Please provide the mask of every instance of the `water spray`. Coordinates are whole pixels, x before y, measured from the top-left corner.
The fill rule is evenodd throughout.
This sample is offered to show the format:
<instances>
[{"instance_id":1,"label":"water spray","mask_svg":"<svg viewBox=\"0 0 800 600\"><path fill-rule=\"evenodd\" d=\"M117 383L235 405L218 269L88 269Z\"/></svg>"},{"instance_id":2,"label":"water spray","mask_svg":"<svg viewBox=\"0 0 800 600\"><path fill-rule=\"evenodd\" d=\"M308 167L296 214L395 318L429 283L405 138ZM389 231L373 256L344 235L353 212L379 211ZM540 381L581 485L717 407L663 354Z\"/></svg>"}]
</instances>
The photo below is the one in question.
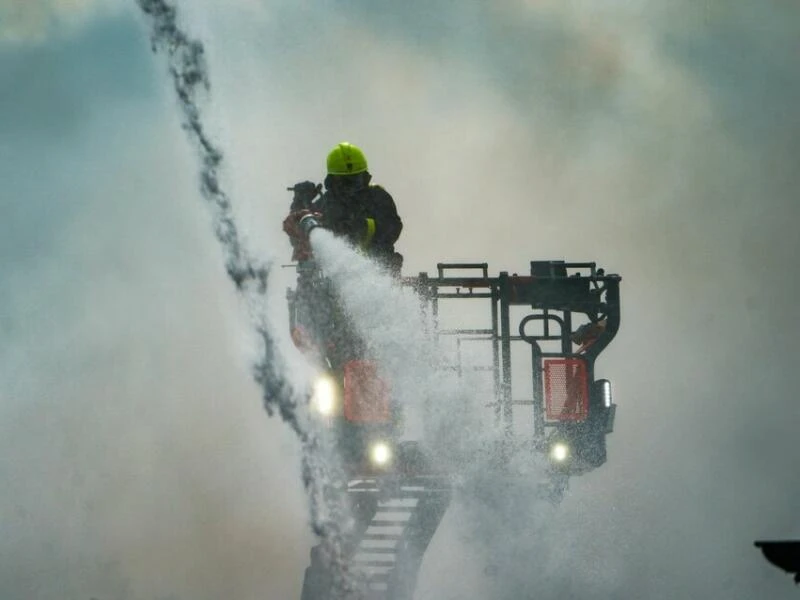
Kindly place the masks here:
<instances>
[{"instance_id":1,"label":"water spray","mask_svg":"<svg viewBox=\"0 0 800 600\"><path fill-rule=\"evenodd\" d=\"M415 432L439 466L457 470L483 442L483 436L492 435L490 430L479 428L471 421L477 416L467 409L466 399L470 396L469 383L456 373L445 368L446 364L454 364L458 361L451 349L436 344L431 333L432 325L422 313L419 296L413 288L400 286L395 277L384 271L367 256L353 250L347 243L322 228L318 228L310 214L302 224L310 233L310 241L316 258L322 269L334 284L344 306L352 317L354 327L392 386L395 399L410 416L419 418L420 431Z\"/></svg>"},{"instance_id":2,"label":"water spray","mask_svg":"<svg viewBox=\"0 0 800 600\"><path fill-rule=\"evenodd\" d=\"M254 328L263 345L263 357L254 368L254 378L262 388L264 405L270 417L277 411L301 441L303 460L303 482L310 499L312 530L320 538L333 574L331 598L348 598L359 597L357 577L349 571L345 562L344 540L348 514L337 484L342 477L327 458L326 445L299 408L308 404L308 392L295 390L286 377L287 365L268 326L265 307L271 263L257 260L250 256L241 241L234 218L231 201L221 184L219 174L223 164L223 152L207 133L203 123L200 98L210 91L210 81L202 43L186 34L177 23L177 8L165 0L136 0L151 26L152 50L166 56L169 71L182 115L182 127L198 153L200 161L200 190L212 212L215 236L223 249L227 274L249 307Z\"/></svg>"}]
</instances>

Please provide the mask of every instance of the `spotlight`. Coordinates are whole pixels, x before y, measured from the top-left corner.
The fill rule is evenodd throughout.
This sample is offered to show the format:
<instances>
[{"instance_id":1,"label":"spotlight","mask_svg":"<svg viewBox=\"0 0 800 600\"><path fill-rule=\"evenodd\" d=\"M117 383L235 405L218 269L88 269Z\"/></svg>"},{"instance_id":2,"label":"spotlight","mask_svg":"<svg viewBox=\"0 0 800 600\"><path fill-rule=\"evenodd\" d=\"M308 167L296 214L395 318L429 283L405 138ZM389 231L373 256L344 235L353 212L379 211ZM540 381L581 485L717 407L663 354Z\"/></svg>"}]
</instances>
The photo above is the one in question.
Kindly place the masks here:
<instances>
[{"instance_id":1,"label":"spotlight","mask_svg":"<svg viewBox=\"0 0 800 600\"><path fill-rule=\"evenodd\" d=\"M610 381L604 379L597 382L599 386L600 390L600 394L602 405L606 408L610 408L613 403L612 389Z\"/></svg>"},{"instance_id":2,"label":"spotlight","mask_svg":"<svg viewBox=\"0 0 800 600\"><path fill-rule=\"evenodd\" d=\"M559 463L563 463L569 458L570 454L569 446L562 442L556 442L551 446L550 451L550 457L554 462Z\"/></svg>"},{"instance_id":3,"label":"spotlight","mask_svg":"<svg viewBox=\"0 0 800 600\"><path fill-rule=\"evenodd\" d=\"M338 397L336 381L328 375L322 375L314 381L312 392L311 403L313 410L320 415L324 417L329 417L333 415L338 407Z\"/></svg>"},{"instance_id":4,"label":"spotlight","mask_svg":"<svg viewBox=\"0 0 800 600\"><path fill-rule=\"evenodd\" d=\"M370 462L375 466L380 467L385 467L392 461L393 454L391 446L387 443L382 441L379 441L372 444L369 449L369 454L368 454Z\"/></svg>"}]
</instances>

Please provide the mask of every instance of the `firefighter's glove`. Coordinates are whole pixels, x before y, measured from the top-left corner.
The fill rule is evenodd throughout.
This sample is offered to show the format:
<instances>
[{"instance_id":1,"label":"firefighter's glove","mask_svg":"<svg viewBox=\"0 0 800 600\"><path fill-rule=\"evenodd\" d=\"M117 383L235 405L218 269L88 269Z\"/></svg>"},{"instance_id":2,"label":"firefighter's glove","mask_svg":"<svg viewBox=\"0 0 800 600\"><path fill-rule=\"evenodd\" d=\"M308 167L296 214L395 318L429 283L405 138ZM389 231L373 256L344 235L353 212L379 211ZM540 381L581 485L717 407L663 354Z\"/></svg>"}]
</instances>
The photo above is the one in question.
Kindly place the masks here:
<instances>
[{"instance_id":1,"label":"firefighter's glove","mask_svg":"<svg viewBox=\"0 0 800 600\"><path fill-rule=\"evenodd\" d=\"M308 210L292 211L286 218L283 223L283 229L289 237L293 250L292 261L303 261L308 260L311 256L311 250L306 232L299 222L307 217L313 217L315 221L321 216L317 213L313 213Z\"/></svg>"},{"instance_id":2,"label":"firefighter's glove","mask_svg":"<svg viewBox=\"0 0 800 600\"><path fill-rule=\"evenodd\" d=\"M296 184L292 187L288 189L294 193L291 208L293 210L297 210L309 208L313 200L320 194L322 186L310 181L304 181Z\"/></svg>"}]
</instances>

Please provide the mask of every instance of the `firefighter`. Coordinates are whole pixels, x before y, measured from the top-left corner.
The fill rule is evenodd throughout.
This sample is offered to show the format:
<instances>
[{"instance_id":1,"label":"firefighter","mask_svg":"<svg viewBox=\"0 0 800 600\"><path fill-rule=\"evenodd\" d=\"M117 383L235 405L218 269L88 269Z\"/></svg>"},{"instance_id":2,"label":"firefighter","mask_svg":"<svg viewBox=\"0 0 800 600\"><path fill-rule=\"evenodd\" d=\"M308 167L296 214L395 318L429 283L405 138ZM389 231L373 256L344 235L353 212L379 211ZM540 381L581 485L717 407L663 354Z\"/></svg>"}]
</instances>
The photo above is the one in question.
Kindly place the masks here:
<instances>
[{"instance_id":1,"label":"firefighter","mask_svg":"<svg viewBox=\"0 0 800 600\"><path fill-rule=\"evenodd\" d=\"M396 252L394 246L402 230L402 223L391 195L382 187L370 184L372 179L364 153L355 145L344 142L335 146L327 156L327 175L324 181L324 193L321 186L309 181L298 183L292 188L294 196L291 207L292 213L283 226L289 233L299 225L306 235L317 225L321 226L344 238L353 246L360 249L395 274L399 274L403 256ZM296 247L295 258L299 258Z\"/></svg>"}]
</instances>

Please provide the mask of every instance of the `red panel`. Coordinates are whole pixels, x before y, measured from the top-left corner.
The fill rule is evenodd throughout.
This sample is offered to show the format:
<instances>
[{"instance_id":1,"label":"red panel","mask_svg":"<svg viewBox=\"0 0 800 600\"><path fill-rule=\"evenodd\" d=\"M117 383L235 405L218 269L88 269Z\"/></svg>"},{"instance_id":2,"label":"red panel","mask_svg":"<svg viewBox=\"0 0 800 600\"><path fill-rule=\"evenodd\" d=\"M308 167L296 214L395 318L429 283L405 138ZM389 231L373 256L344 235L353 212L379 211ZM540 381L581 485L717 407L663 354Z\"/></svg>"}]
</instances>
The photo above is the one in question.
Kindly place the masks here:
<instances>
[{"instance_id":1,"label":"red panel","mask_svg":"<svg viewBox=\"0 0 800 600\"><path fill-rule=\"evenodd\" d=\"M589 406L589 395L588 376L586 362L579 358L552 358L543 360L544 380L544 394L546 419L552 421L581 421L587 418Z\"/></svg>"},{"instance_id":2,"label":"red panel","mask_svg":"<svg viewBox=\"0 0 800 600\"><path fill-rule=\"evenodd\" d=\"M376 365L370 361L353 360L347 363L344 368L344 401L343 410L345 418L349 421L359 423L377 423L389 421L391 416L389 386L378 376Z\"/></svg>"}]
</instances>

